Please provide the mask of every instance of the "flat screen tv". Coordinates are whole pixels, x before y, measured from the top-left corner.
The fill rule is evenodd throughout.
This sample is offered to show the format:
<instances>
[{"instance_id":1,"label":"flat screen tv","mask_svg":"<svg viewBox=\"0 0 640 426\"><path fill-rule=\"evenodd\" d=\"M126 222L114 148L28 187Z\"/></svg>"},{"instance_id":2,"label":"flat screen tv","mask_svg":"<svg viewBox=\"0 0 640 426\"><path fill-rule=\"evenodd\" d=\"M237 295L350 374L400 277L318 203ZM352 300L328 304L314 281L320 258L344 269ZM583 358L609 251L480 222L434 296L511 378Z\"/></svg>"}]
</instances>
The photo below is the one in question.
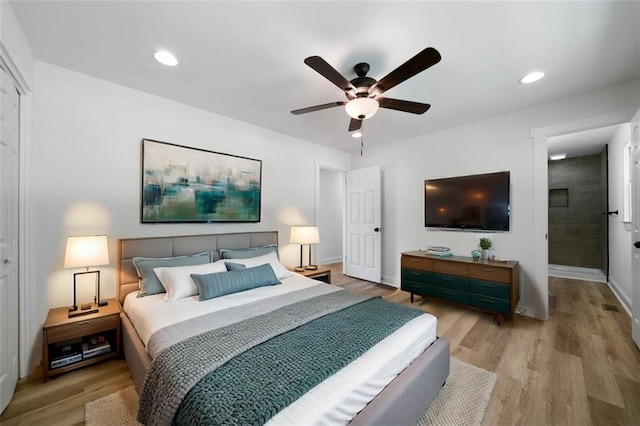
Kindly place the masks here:
<instances>
[{"instance_id":1,"label":"flat screen tv","mask_svg":"<svg viewBox=\"0 0 640 426\"><path fill-rule=\"evenodd\" d=\"M425 192L424 202L425 224L426 228L445 228L465 230L476 230L509 231L510 219L510 171L484 174L425 180L424 184Z\"/></svg>"}]
</instances>

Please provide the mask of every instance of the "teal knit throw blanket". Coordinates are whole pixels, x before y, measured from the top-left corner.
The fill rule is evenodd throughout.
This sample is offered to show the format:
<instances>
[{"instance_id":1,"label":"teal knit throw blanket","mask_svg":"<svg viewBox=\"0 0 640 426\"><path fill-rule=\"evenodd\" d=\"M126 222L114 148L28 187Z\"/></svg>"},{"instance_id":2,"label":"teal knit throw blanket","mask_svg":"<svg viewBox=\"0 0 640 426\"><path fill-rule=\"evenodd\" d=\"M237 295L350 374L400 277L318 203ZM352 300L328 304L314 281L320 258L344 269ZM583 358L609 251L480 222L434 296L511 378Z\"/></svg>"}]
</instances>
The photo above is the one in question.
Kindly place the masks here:
<instances>
[{"instance_id":1,"label":"teal knit throw blanket","mask_svg":"<svg viewBox=\"0 0 640 426\"><path fill-rule=\"evenodd\" d=\"M312 321L286 333L277 336L242 353L208 374L189 391L179 407L174 423L180 425L254 425L263 424L280 411L315 386L341 369L410 320L424 313L421 311L375 298Z\"/></svg>"}]
</instances>

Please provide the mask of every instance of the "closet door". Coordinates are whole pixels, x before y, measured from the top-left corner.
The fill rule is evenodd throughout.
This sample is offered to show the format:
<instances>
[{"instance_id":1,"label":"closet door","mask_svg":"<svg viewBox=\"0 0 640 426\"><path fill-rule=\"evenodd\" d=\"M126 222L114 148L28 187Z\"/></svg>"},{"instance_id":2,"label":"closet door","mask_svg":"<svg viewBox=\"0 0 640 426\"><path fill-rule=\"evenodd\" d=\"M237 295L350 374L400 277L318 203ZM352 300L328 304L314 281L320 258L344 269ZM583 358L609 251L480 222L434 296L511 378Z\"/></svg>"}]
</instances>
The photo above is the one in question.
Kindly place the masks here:
<instances>
[{"instance_id":1,"label":"closet door","mask_svg":"<svg viewBox=\"0 0 640 426\"><path fill-rule=\"evenodd\" d=\"M4 410L12 398L18 376L18 326L19 322L18 313L18 278L17 274L18 264L17 260L18 246L18 167L19 95L12 78L0 68L0 412Z\"/></svg>"}]
</instances>

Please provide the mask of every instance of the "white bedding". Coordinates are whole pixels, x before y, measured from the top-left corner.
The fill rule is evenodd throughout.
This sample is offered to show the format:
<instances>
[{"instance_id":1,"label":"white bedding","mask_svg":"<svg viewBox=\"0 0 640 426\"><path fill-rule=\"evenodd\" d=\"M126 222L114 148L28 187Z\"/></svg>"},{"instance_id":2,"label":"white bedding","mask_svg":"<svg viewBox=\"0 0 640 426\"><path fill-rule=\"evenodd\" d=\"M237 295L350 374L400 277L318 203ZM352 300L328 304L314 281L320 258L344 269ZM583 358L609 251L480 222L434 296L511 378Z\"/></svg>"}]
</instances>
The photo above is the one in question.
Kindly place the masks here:
<instances>
[{"instance_id":1,"label":"white bedding","mask_svg":"<svg viewBox=\"0 0 640 426\"><path fill-rule=\"evenodd\" d=\"M436 339L436 318L428 313L412 320L373 347L356 360L312 389L302 397L272 418L267 424L314 424L318 425L342 423L347 423L392 380ZM253 302L265 298L318 285L328 285L323 283L309 279L295 273L293 277L282 279L282 285L262 287L200 302L197 295L169 302L163 301L163 294L137 298L135 292L128 295L123 307L145 345L154 332L168 325L208 313Z\"/></svg>"}]
</instances>

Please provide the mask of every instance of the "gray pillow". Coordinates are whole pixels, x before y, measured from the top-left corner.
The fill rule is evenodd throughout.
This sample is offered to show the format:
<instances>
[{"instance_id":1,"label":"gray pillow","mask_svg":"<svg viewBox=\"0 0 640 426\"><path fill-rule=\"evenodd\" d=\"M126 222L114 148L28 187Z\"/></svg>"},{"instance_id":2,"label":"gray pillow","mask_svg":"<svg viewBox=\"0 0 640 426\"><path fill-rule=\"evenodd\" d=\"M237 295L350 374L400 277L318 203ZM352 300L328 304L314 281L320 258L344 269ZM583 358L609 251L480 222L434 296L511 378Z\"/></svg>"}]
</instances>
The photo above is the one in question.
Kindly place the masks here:
<instances>
[{"instance_id":1,"label":"gray pillow","mask_svg":"<svg viewBox=\"0 0 640 426\"><path fill-rule=\"evenodd\" d=\"M243 259L255 257L267 254L271 252L275 252L279 259L277 244L273 244L257 248L239 249L220 249L218 250L222 259Z\"/></svg>"},{"instance_id":2,"label":"gray pillow","mask_svg":"<svg viewBox=\"0 0 640 426\"><path fill-rule=\"evenodd\" d=\"M164 288L153 270L154 268L198 265L212 262L213 252L209 251L198 254L165 258L154 258L134 257L132 261L137 271L140 282L140 287L138 297L142 297L165 292Z\"/></svg>"},{"instance_id":3,"label":"gray pillow","mask_svg":"<svg viewBox=\"0 0 640 426\"><path fill-rule=\"evenodd\" d=\"M264 264L256 267L232 271L215 273L202 275L198 274L191 274L199 293L199 301L202 301L259 287L281 284L270 265Z\"/></svg>"}]
</instances>

